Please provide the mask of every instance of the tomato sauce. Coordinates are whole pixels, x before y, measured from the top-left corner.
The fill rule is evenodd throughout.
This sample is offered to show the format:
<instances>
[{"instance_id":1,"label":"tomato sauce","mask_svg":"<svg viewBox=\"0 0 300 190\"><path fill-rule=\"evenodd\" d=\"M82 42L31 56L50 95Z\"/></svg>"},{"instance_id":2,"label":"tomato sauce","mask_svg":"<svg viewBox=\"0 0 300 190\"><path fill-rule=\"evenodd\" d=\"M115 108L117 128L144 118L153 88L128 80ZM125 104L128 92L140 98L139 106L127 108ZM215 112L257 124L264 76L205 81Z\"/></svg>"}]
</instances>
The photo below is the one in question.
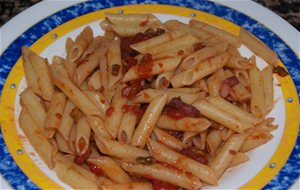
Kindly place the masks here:
<instances>
[{"instance_id":1,"label":"tomato sauce","mask_svg":"<svg viewBox=\"0 0 300 190\"><path fill-rule=\"evenodd\" d=\"M143 79L138 79L130 81L129 81L127 86L122 89L121 91L122 97L126 97L130 100L131 100L135 99L137 94L145 88L141 83Z\"/></svg>"},{"instance_id":2,"label":"tomato sauce","mask_svg":"<svg viewBox=\"0 0 300 190\"><path fill-rule=\"evenodd\" d=\"M115 110L116 109L112 106L110 106L106 111L106 115L110 117L111 115L112 117L112 115Z\"/></svg>"},{"instance_id":3,"label":"tomato sauce","mask_svg":"<svg viewBox=\"0 0 300 190\"><path fill-rule=\"evenodd\" d=\"M137 73L140 77L141 78L147 78L151 77L152 70L153 64L152 56L151 54L147 54L143 56L140 63L138 64L137 65Z\"/></svg>"},{"instance_id":4,"label":"tomato sauce","mask_svg":"<svg viewBox=\"0 0 300 190\"><path fill-rule=\"evenodd\" d=\"M90 170L90 171L96 175L103 175L104 173L101 168L97 165L87 161L87 164Z\"/></svg>"},{"instance_id":5,"label":"tomato sauce","mask_svg":"<svg viewBox=\"0 0 300 190\"><path fill-rule=\"evenodd\" d=\"M194 106L187 104L183 102L182 101L180 97L175 97L177 98L174 98L167 104L166 105L163 112L169 116L175 119L180 119L186 117L200 118L200 112Z\"/></svg>"},{"instance_id":6,"label":"tomato sauce","mask_svg":"<svg viewBox=\"0 0 300 190\"><path fill-rule=\"evenodd\" d=\"M124 71L127 72L132 66L137 64L137 60L134 58L137 54L138 56L138 52L131 48L130 45L143 41L147 40L154 37L158 36L166 32L164 31L166 30L158 28L156 31L157 32L149 32L145 31L145 33L138 33L134 36L121 38L121 42L120 46L121 50L121 57L126 63L124 66Z\"/></svg>"},{"instance_id":7,"label":"tomato sauce","mask_svg":"<svg viewBox=\"0 0 300 190\"><path fill-rule=\"evenodd\" d=\"M139 106L135 105L126 105L128 104L122 106L122 112L125 113L130 112L134 114L139 118L141 118L144 113L144 109L143 111Z\"/></svg>"},{"instance_id":8,"label":"tomato sauce","mask_svg":"<svg viewBox=\"0 0 300 190\"><path fill-rule=\"evenodd\" d=\"M85 163L85 161L89 158L92 153L92 151L91 147L88 147L87 151L83 154L80 156L77 155L74 159L74 163L78 164L79 165L83 165L81 164Z\"/></svg>"},{"instance_id":9,"label":"tomato sauce","mask_svg":"<svg viewBox=\"0 0 300 190\"><path fill-rule=\"evenodd\" d=\"M203 164L208 165L208 159L207 155L203 152L202 152L195 150L190 147L187 148L183 148L178 152L186 156Z\"/></svg>"}]
</instances>

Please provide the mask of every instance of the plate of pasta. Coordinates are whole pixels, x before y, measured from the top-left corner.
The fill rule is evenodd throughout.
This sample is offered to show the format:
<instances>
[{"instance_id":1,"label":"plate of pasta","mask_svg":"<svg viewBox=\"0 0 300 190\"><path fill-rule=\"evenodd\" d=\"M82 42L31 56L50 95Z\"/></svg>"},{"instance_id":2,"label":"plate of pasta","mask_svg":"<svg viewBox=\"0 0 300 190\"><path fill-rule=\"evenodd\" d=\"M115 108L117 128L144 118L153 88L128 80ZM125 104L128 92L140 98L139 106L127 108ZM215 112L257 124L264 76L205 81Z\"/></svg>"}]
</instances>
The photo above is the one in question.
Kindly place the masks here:
<instances>
[{"instance_id":1,"label":"plate of pasta","mask_svg":"<svg viewBox=\"0 0 300 190\"><path fill-rule=\"evenodd\" d=\"M37 24L22 35L23 42L14 42L1 57L1 62L11 65L1 94L1 138L7 151L0 154L14 159L17 169L6 177L13 187L21 186L33 189L99 189L108 190L123 189L134 190L189 189L256 189L277 187L281 177L289 176L288 186L282 184L281 188L286 189L298 176L281 168L290 167L297 150L292 151L297 141L299 122L299 103L297 89L299 82L295 77L300 69L299 58L273 33L252 19L238 12L209 1L195 3L192 10L189 4L158 5L154 4L116 6L112 4L91 1L78 4L56 13ZM233 17L220 16L229 9L233 15L245 18L245 24L236 22ZM36 32L38 27L42 34L32 42L26 36ZM17 49L18 55L13 62L10 52ZM11 180L18 175L22 180Z\"/></svg>"}]
</instances>

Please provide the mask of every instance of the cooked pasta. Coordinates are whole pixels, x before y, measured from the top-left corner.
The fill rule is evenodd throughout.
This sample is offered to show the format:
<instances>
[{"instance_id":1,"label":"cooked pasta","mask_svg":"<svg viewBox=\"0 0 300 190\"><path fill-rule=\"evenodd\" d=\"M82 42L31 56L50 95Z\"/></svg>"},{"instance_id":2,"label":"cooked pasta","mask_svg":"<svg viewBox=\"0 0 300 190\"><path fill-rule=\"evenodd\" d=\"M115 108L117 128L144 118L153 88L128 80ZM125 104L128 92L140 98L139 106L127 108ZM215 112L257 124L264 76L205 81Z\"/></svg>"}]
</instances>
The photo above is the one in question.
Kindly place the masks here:
<instances>
[{"instance_id":1,"label":"cooked pasta","mask_svg":"<svg viewBox=\"0 0 300 190\"><path fill-rule=\"evenodd\" d=\"M50 169L54 169L61 180L76 189L84 188L95 189L155 189L166 184L172 190L179 187L192 190L197 190L204 184L216 186L219 180L227 169L251 160L247 152L271 140L273 136L271 132L278 127L272 123L274 119L265 117L273 109L273 85L272 66L276 64L277 58L271 50L254 38L244 30L241 30L241 38L201 21L193 20L188 24L173 20L162 23L152 14L119 14L107 13L105 19L100 25L105 32L103 36L93 36L93 30L88 25L75 39L67 38L65 47L67 57L53 56L53 63L49 66L46 60L33 52L27 47L22 47L23 66L28 87L19 95L22 109L19 119L20 125L32 145ZM254 56L248 58L241 56L237 47L244 42L253 51L267 61L270 65L261 71L257 67Z\"/></svg>"}]
</instances>

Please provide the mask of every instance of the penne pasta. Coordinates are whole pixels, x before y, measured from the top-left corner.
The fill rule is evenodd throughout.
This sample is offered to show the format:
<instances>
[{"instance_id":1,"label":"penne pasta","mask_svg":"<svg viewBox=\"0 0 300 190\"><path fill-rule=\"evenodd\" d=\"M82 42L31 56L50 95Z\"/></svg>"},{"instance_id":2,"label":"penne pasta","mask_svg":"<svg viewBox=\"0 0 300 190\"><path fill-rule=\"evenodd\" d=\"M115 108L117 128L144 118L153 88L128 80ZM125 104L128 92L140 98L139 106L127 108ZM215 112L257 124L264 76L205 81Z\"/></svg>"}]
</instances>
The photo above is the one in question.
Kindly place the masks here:
<instances>
[{"instance_id":1,"label":"penne pasta","mask_svg":"<svg viewBox=\"0 0 300 190\"><path fill-rule=\"evenodd\" d=\"M68 77L66 72L63 66L56 64L52 64L50 67L52 72L53 80L53 81L57 87L65 93L68 98L72 100L72 101L77 107L81 109L81 111L87 115L96 115L100 117L101 113L93 103L75 86Z\"/></svg>"},{"instance_id":2,"label":"penne pasta","mask_svg":"<svg viewBox=\"0 0 300 190\"><path fill-rule=\"evenodd\" d=\"M151 102L154 98L161 95L166 94L168 95L168 102L172 100L172 99L176 97L180 97L182 101L188 104L190 104L194 102L198 97L199 95L196 93L189 93L179 92L162 89L147 89L138 93L133 101L137 103L147 103Z\"/></svg>"},{"instance_id":3,"label":"penne pasta","mask_svg":"<svg viewBox=\"0 0 300 190\"><path fill-rule=\"evenodd\" d=\"M112 137L108 132L104 125L104 123L102 119L96 116L87 116L87 120L93 132L95 137L103 138L112 139Z\"/></svg>"},{"instance_id":4,"label":"penne pasta","mask_svg":"<svg viewBox=\"0 0 300 190\"><path fill-rule=\"evenodd\" d=\"M206 99L206 100L213 105L214 105L220 109L225 112L227 112L239 120L242 121L248 122L252 124L258 124L260 121L261 123L261 118L258 118L251 114L242 110L238 107L229 102L224 99L220 97L210 97Z\"/></svg>"},{"instance_id":5,"label":"penne pasta","mask_svg":"<svg viewBox=\"0 0 300 190\"><path fill-rule=\"evenodd\" d=\"M202 29L207 32L215 35L222 39L227 41L232 45L235 47L239 47L240 45L240 41L239 37L236 36L230 33L220 29L216 27L200 21L199 20L191 19L189 23L190 27Z\"/></svg>"},{"instance_id":6,"label":"penne pasta","mask_svg":"<svg viewBox=\"0 0 300 190\"><path fill-rule=\"evenodd\" d=\"M56 153L55 149L43 134L41 128L36 125L32 118L34 118L29 113L25 107L21 111L19 118L20 127L28 138L31 144L38 153L39 155L49 168L52 169L54 168L54 161Z\"/></svg>"},{"instance_id":7,"label":"penne pasta","mask_svg":"<svg viewBox=\"0 0 300 190\"><path fill-rule=\"evenodd\" d=\"M262 70L263 90L264 88L264 106L265 114L269 113L272 110L273 106L274 89L273 88L273 67L270 65L268 66Z\"/></svg>"},{"instance_id":8,"label":"penne pasta","mask_svg":"<svg viewBox=\"0 0 300 190\"><path fill-rule=\"evenodd\" d=\"M95 137L96 143L99 150L104 154L119 158L126 159L134 160L138 157L145 157L149 156L149 153L145 150L135 147L132 146L127 144L123 144L117 141L104 138Z\"/></svg>"},{"instance_id":9,"label":"penne pasta","mask_svg":"<svg viewBox=\"0 0 300 190\"><path fill-rule=\"evenodd\" d=\"M166 28L171 31L178 31L178 30L183 32L188 33L192 35L201 40L207 39L212 36L211 35L211 34L203 30L197 28L191 27L188 25L179 21L175 20L169 20L165 22Z\"/></svg>"},{"instance_id":10,"label":"penne pasta","mask_svg":"<svg viewBox=\"0 0 300 190\"><path fill-rule=\"evenodd\" d=\"M34 70L31 62L30 55L34 53L27 47L26 46L22 46L22 56L24 72L25 77L28 87L30 87L37 95L41 95L41 90L38 83L37 76L37 75Z\"/></svg>"},{"instance_id":11,"label":"penne pasta","mask_svg":"<svg viewBox=\"0 0 300 190\"><path fill-rule=\"evenodd\" d=\"M46 111L45 109L39 100L37 96L33 91L31 88L26 88L20 95L21 102L26 108L32 117L32 118L37 126L41 129L44 128L44 123L46 119Z\"/></svg>"},{"instance_id":12,"label":"penne pasta","mask_svg":"<svg viewBox=\"0 0 300 190\"><path fill-rule=\"evenodd\" d=\"M241 102L247 101L251 99L251 94L247 88L243 85L240 83L232 87L232 89L234 93L237 98L238 101Z\"/></svg>"},{"instance_id":13,"label":"penne pasta","mask_svg":"<svg viewBox=\"0 0 300 190\"><path fill-rule=\"evenodd\" d=\"M242 56L232 56L227 63L226 66L231 68L238 69L250 69L254 66L255 66L249 59L241 57Z\"/></svg>"},{"instance_id":14,"label":"penne pasta","mask_svg":"<svg viewBox=\"0 0 300 190\"><path fill-rule=\"evenodd\" d=\"M175 57L167 58L153 61L150 65L151 67L151 71L148 72L144 71L144 67L146 67L141 65L143 64L138 64L130 68L129 70L124 76L122 80L122 82L126 82L132 80L138 79L139 78L150 77L154 75L159 74L166 72L175 70L177 66L180 62L181 58L181 56L177 56Z\"/></svg>"},{"instance_id":15,"label":"penne pasta","mask_svg":"<svg viewBox=\"0 0 300 190\"><path fill-rule=\"evenodd\" d=\"M62 119L66 101L66 96L62 93L56 93L53 95L53 99L51 102L50 106L46 115L46 117L44 125L45 129L47 129L54 130L59 128ZM47 138L52 138L50 137L49 137Z\"/></svg>"},{"instance_id":16,"label":"penne pasta","mask_svg":"<svg viewBox=\"0 0 300 190\"><path fill-rule=\"evenodd\" d=\"M152 179L156 179L170 183L178 186L181 187L193 190L199 189L201 187L201 183L198 178L192 175L188 175L178 170L172 169L159 164L147 165L138 164L126 163L121 164L122 168L128 172L136 174L147 177L149 176Z\"/></svg>"},{"instance_id":17,"label":"penne pasta","mask_svg":"<svg viewBox=\"0 0 300 190\"><path fill-rule=\"evenodd\" d=\"M73 153L69 147L69 146L67 142L62 136L60 133L55 133L54 138L57 144L58 150L62 152L71 154Z\"/></svg>"},{"instance_id":18,"label":"penne pasta","mask_svg":"<svg viewBox=\"0 0 300 190\"><path fill-rule=\"evenodd\" d=\"M149 150L151 155L157 160L168 164L174 165L180 169L184 171L190 172L192 174L199 178L203 181L207 183L216 185L217 183L217 179L212 169L211 169L207 166L190 158L180 154L165 146L155 141L151 140L149 140L147 146Z\"/></svg>"},{"instance_id":19,"label":"penne pasta","mask_svg":"<svg viewBox=\"0 0 300 190\"><path fill-rule=\"evenodd\" d=\"M249 161L249 157L245 154L241 152L237 152L234 156L230 163L228 167L230 167L228 168L234 167L241 164L246 162Z\"/></svg>"},{"instance_id":20,"label":"penne pasta","mask_svg":"<svg viewBox=\"0 0 300 190\"><path fill-rule=\"evenodd\" d=\"M96 181L95 175L81 167L77 166L71 162L61 156L60 156L56 158L55 169L54 167L55 171L56 172L58 177L64 182L76 189L93 189L97 190L98 188Z\"/></svg>"},{"instance_id":21,"label":"penne pasta","mask_svg":"<svg viewBox=\"0 0 300 190\"><path fill-rule=\"evenodd\" d=\"M270 133L265 131L253 131L248 137L242 146L240 150L242 152L248 152L248 151L253 149L261 145L266 143L272 139L273 137L274 136Z\"/></svg>"},{"instance_id":22,"label":"penne pasta","mask_svg":"<svg viewBox=\"0 0 300 190\"><path fill-rule=\"evenodd\" d=\"M105 122L105 127L110 134L113 138L116 138L121 124L123 115L123 110L122 112L123 107L127 102L126 98L121 95L121 89L123 89L124 85L120 85L117 90L114 97L113 98L111 105L106 111L106 117L107 115Z\"/></svg>"},{"instance_id":23,"label":"penne pasta","mask_svg":"<svg viewBox=\"0 0 300 190\"><path fill-rule=\"evenodd\" d=\"M90 140L89 141L91 133L91 128L86 118L87 117L81 117L77 123L76 130L75 148L76 150L77 155L81 156L82 155L86 152L89 146Z\"/></svg>"},{"instance_id":24,"label":"penne pasta","mask_svg":"<svg viewBox=\"0 0 300 190\"><path fill-rule=\"evenodd\" d=\"M21 112L19 118L19 124L32 146L50 169L54 169L59 179L74 189L133 190L144 190L162 188L197 190L204 186L211 185L219 188L218 181L227 179L220 179L226 170L249 160L247 152L273 139L272 131L278 128L274 118L266 117L271 111L274 105L274 90L273 67L277 66L278 56L264 44L242 28L239 36L225 30L198 20L183 22L175 20L167 20L163 23L151 14L123 14L118 10L118 14L105 12L105 17L99 25L105 33L94 37L94 29L87 25L73 40L66 36L65 51L64 58L54 54L50 66L46 59L36 54L27 47L22 47L23 66L26 82L24 91L20 93ZM255 61L259 56L270 64L260 71L261 65ZM245 45L240 48L241 42Z\"/></svg>"},{"instance_id":25,"label":"penne pasta","mask_svg":"<svg viewBox=\"0 0 300 190\"><path fill-rule=\"evenodd\" d=\"M179 73L171 78L171 83L173 87L173 88L177 88L181 87L185 85L190 85L199 80L223 67L227 62L229 58L229 54L230 53L226 52L201 63L197 65L192 68Z\"/></svg>"},{"instance_id":26,"label":"penne pasta","mask_svg":"<svg viewBox=\"0 0 300 190\"><path fill-rule=\"evenodd\" d=\"M241 27L239 36L242 43L244 44L252 51L262 58L268 63L271 65L276 67L277 66L278 58L275 52L270 49L270 48L260 41L260 40L250 33L245 29Z\"/></svg>"},{"instance_id":27,"label":"penne pasta","mask_svg":"<svg viewBox=\"0 0 300 190\"><path fill-rule=\"evenodd\" d=\"M158 120L157 123L157 127L164 129L180 131L200 132L206 130L211 124L207 119L203 118L196 118L186 117L178 120L166 115L161 115Z\"/></svg>"},{"instance_id":28,"label":"penne pasta","mask_svg":"<svg viewBox=\"0 0 300 190\"><path fill-rule=\"evenodd\" d=\"M162 130L158 128L154 128L153 133L155 135L155 139L159 142L160 142L172 148L172 149L181 150L183 148L184 144L179 140L173 136L169 134L163 130Z\"/></svg>"},{"instance_id":29,"label":"penne pasta","mask_svg":"<svg viewBox=\"0 0 300 190\"><path fill-rule=\"evenodd\" d=\"M92 54L86 58L82 64L78 66L75 70L73 79L74 83L78 86L81 86L88 77L89 76L90 76L93 71L99 64L99 57L105 53L105 50L101 48L100 48L97 50Z\"/></svg>"},{"instance_id":30,"label":"penne pasta","mask_svg":"<svg viewBox=\"0 0 300 190\"><path fill-rule=\"evenodd\" d=\"M168 42L184 35L186 33L184 33L180 31L174 31L170 32L167 32L163 34L152 38L141 42L130 45L131 48L143 54L149 53L153 47L157 46L160 44L162 44Z\"/></svg>"},{"instance_id":31,"label":"penne pasta","mask_svg":"<svg viewBox=\"0 0 300 190\"><path fill-rule=\"evenodd\" d=\"M41 91L41 97L46 100L49 101L50 101L55 91L54 90L54 85L51 80L48 62L47 60L34 53L33 53L29 55L29 59L31 60L31 64L35 74L37 82Z\"/></svg>"},{"instance_id":32,"label":"penne pasta","mask_svg":"<svg viewBox=\"0 0 300 190\"><path fill-rule=\"evenodd\" d=\"M131 182L131 180L127 173L117 164L116 164L114 160L109 157L105 156L100 156L96 157L93 157L87 160L90 162L96 165L101 168L101 169L105 174L107 176L115 182L119 184L126 184Z\"/></svg>"},{"instance_id":33,"label":"penne pasta","mask_svg":"<svg viewBox=\"0 0 300 190\"><path fill-rule=\"evenodd\" d=\"M194 51L194 46L189 44L184 44L183 46L175 47L170 49L166 51L155 53L157 54L152 55L152 58L155 60L166 58L179 56L180 55L184 58L186 57Z\"/></svg>"},{"instance_id":34,"label":"penne pasta","mask_svg":"<svg viewBox=\"0 0 300 190\"><path fill-rule=\"evenodd\" d=\"M197 136L199 133L200 132L195 132L188 131L184 132L182 140L182 142L184 145L188 145L192 142L193 138Z\"/></svg>"},{"instance_id":35,"label":"penne pasta","mask_svg":"<svg viewBox=\"0 0 300 190\"><path fill-rule=\"evenodd\" d=\"M206 148L209 154L213 156L215 155L217 149L222 142L221 132L222 133L220 130L213 130L211 131L210 131L206 138Z\"/></svg>"},{"instance_id":36,"label":"penne pasta","mask_svg":"<svg viewBox=\"0 0 300 190\"><path fill-rule=\"evenodd\" d=\"M136 125L138 121L138 118L136 114L131 112L127 112L123 115L119 130L118 131L118 138L119 142L129 144L131 143L132 138L135 128Z\"/></svg>"},{"instance_id":37,"label":"penne pasta","mask_svg":"<svg viewBox=\"0 0 300 190\"><path fill-rule=\"evenodd\" d=\"M88 26L83 29L83 30L77 37L75 40L74 44L71 47L69 51L69 58L71 62L74 62L78 60L82 55L87 48L90 43L92 42L93 38L93 32L91 28L91 27Z\"/></svg>"},{"instance_id":38,"label":"penne pasta","mask_svg":"<svg viewBox=\"0 0 300 190\"><path fill-rule=\"evenodd\" d=\"M151 48L148 53L150 53L152 55L163 52L167 51L171 49L182 47L183 47L189 44L195 44L199 42L199 40L191 35L187 34L176 38L166 42L158 45Z\"/></svg>"},{"instance_id":39,"label":"penne pasta","mask_svg":"<svg viewBox=\"0 0 300 190\"><path fill-rule=\"evenodd\" d=\"M68 55L70 51L72 46L73 46L75 42L69 37L66 39L65 48L66 52Z\"/></svg>"},{"instance_id":40,"label":"penne pasta","mask_svg":"<svg viewBox=\"0 0 300 190\"><path fill-rule=\"evenodd\" d=\"M59 128L58 126L58 131L61 135L64 140L67 141L69 140L69 136L74 122L74 120L70 115L70 114L75 107L75 106L70 99L67 99L64 109L62 117L60 124Z\"/></svg>"},{"instance_id":41,"label":"penne pasta","mask_svg":"<svg viewBox=\"0 0 300 190\"><path fill-rule=\"evenodd\" d=\"M217 154L216 156L209 165L215 172L216 176L219 178L229 166L229 165L231 162L236 153L238 152L245 141L247 137L247 135L243 134L238 134L231 136L220 149Z\"/></svg>"},{"instance_id":42,"label":"penne pasta","mask_svg":"<svg viewBox=\"0 0 300 190\"><path fill-rule=\"evenodd\" d=\"M112 89L121 79L123 76L123 72L122 74L123 68L123 66L121 61L120 42L118 39L117 41L113 41L109 46L107 50L107 64L109 69L108 72L108 89Z\"/></svg>"},{"instance_id":43,"label":"penne pasta","mask_svg":"<svg viewBox=\"0 0 300 190\"><path fill-rule=\"evenodd\" d=\"M192 105L195 107L199 110L201 114L210 119L216 122L221 123L226 127L227 127L239 133L244 133L248 126L243 125L243 124L230 114L225 112L224 112L214 105L204 100L201 100L196 102Z\"/></svg>"},{"instance_id":44,"label":"penne pasta","mask_svg":"<svg viewBox=\"0 0 300 190\"><path fill-rule=\"evenodd\" d=\"M100 93L92 91L83 91L83 93L87 96L89 100L91 100L94 105L99 109L100 113L100 117L103 119L107 116L105 116L106 114L105 113L108 107L108 103L105 98L104 95L103 95Z\"/></svg>"},{"instance_id":45,"label":"penne pasta","mask_svg":"<svg viewBox=\"0 0 300 190\"><path fill-rule=\"evenodd\" d=\"M141 147L139 148L144 148L146 142L150 136L154 127L157 122L162 111L166 103L168 98L167 94L162 94L164 95L158 96L151 101L140 121L133 135L131 145Z\"/></svg>"},{"instance_id":46,"label":"penne pasta","mask_svg":"<svg viewBox=\"0 0 300 190\"><path fill-rule=\"evenodd\" d=\"M220 95L220 91L222 83L221 79L215 72L215 74L211 76L211 77L207 79L207 84L208 92L210 96L215 97Z\"/></svg>"},{"instance_id":47,"label":"penne pasta","mask_svg":"<svg viewBox=\"0 0 300 190\"><path fill-rule=\"evenodd\" d=\"M156 17L151 14L131 14L121 15L119 14L105 13L107 21L109 21L109 27L108 24L104 25L103 27L109 30L110 26L114 32L115 31L118 35L123 37L128 36L132 36L140 32L144 32L149 28L155 29L160 27L163 25L162 24Z\"/></svg>"},{"instance_id":48,"label":"penne pasta","mask_svg":"<svg viewBox=\"0 0 300 190\"><path fill-rule=\"evenodd\" d=\"M170 83L170 78L174 75L174 71L167 71L169 72L165 72L159 75L155 80L155 81L152 82L151 87L157 89L164 89L168 88L168 87Z\"/></svg>"},{"instance_id":49,"label":"penne pasta","mask_svg":"<svg viewBox=\"0 0 300 190\"><path fill-rule=\"evenodd\" d=\"M91 44L90 42L87 48L84 52L81 57L81 59L83 59L92 54L99 48L100 48L104 40L104 37L102 36L97 36L93 38L91 42Z\"/></svg>"},{"instance_id":50,"label":"penne pasta","mask_svg":"<svg viewBox=\"0 0 300 190\"><path fill-rule=\"evenodd\" d=\"M89 78L87 83L88 87L89 90L96 91L100 90L102 85L101 82L101 74L100 70L98 70L92 74L90 78Z\"/></svg>"},{"instance_id":51,"label":"penne pasta","mask_svg":"<svg viewBox=\"0 0 300 190\"><path fill-rule=\"evenodd\" d=\"M189 69L206 60L212 57L219 55L223 53L227 50L228 46L228 43L224 42L222 42L215 45L208 47L201 48L201 49L196 51L185 58L181 63L179 67L182 71L183 70Z\"/></svg>"},{"instance_id":52,"label":"penne pasta","mask_svg":"<svg viewBox=\"0 0 300 190\"><path fill-rule=\"evenodd\" d=\"M249 70L250 88L252 96L251 97L250 104L251 112L254 116L262 118L265 114L264 106L265 108L264 99L264 91L262 74L257 67L254 68Z\"/></svg>"}]
</instances>

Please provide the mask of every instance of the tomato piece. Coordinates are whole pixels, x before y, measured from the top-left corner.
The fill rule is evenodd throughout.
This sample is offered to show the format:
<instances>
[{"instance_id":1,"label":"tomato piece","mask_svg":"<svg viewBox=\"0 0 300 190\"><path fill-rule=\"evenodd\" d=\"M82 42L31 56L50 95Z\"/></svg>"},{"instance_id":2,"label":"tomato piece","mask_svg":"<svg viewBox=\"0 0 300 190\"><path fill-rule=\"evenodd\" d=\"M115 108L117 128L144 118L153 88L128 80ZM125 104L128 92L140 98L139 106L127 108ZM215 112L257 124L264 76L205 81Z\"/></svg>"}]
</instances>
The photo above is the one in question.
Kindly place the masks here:
<instances>
[{"instance_id":1,"label":"tomato piece","mask_svg":"<svg viewBox=\"0 0 300 190\"><path fill-rule=\"evenodd\" d=\"M129 85L125 87L121 90L121 93L123 97L126 97L131 100L135 99L137 94L144 88L141 84L142 79L138 79L130 81L129 80Z\"/></svg>"},{"instance_id":2,"label":"tomato piece","mask_svg":"<svg viewBox=\"0 0 300 190\"><path fill-rule=\"evenodd\" d=\"M89 167L90 171L96 175L103 175L103 172L101 168L97 165L90 162L87 162L87 163Z\"/></svg>"},{"instance_id":3,"label":"tomato piece","mask_svg":"<svg viewBox=\"0 0 300 190\"><path fill-rule=\"evenodd\" d=\"M153 186L153 190L177 190L177 186L174 185L163 181L157 180L151 180L152 186Z\"/></svg>"},{"instance_id":4,"label":"tomato piece","mask_svg":"<svg viewBox=\"0 0 300 190\"><path fill-rule=\"evenodd\" d=\"M74 163L79 164L77 165L82 165L90 156L92 154L92 150L90 146L89 146L87 150L83 155L79 156L77 155L74 159Z\"/></svg>"},{"instance_id":5,"label":"tomato piece","mask_svg":"<svg viewBox=\"0 0 300 190\"><path fill-rule=\"evenodd\" d=\"M188 117L199 118L200 116L200 112L194 106L187 104L183 102L182 101L180 97L175 97L165 106L164 111L167 115L175 119L180 119L184 117Z\"/></svg>"}]
</instances>

